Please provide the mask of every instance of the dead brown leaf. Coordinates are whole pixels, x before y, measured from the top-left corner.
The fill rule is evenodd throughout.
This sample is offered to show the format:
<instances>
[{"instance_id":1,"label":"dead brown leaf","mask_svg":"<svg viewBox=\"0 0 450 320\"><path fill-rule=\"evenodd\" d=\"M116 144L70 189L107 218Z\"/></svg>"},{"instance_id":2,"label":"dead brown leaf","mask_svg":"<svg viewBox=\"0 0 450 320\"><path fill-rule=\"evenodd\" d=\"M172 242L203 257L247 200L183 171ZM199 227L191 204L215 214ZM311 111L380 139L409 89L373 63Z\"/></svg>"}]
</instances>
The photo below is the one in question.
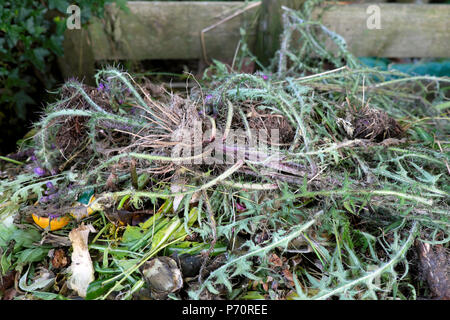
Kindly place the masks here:
<instances>
[{"instance_id":1,"label":"dead brown leaf","mask_svg":"<svg viewBox=\"0 0 450 320\"><path fill-rule=\"evenodd\" d=\"M281 258L279 258L276 254L272 254L270 258L269 257L269 261L273 266L278 267L282 267L283 263Z\"/></svg>"},{"instance_id":2,"label":"dead brown leaf","mask_svg":"<svg viewBox=\"0 0 450 320\"><path fill-rule=\"evenodd\" d=\"M65 251L62 249L56 249L54 252L52 259L52 266L57 269L66 267L68 263L68 258L66 255Z\"/></svg>"}]
</instances>

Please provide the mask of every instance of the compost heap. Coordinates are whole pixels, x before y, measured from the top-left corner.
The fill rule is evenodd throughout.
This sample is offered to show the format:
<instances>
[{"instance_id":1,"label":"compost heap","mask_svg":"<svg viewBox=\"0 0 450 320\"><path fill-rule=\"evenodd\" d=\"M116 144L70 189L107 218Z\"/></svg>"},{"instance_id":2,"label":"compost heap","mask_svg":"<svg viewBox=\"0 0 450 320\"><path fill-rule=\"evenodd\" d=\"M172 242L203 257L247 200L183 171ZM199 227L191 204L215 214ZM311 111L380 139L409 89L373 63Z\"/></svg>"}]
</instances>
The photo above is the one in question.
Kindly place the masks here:
<instances>
[{"instance_id":1,"label":"compost heap","mask_svg":"<svg viewBox=\"0 0 450 320\"><path fill-rule=\"evenodd\" d=\"M233 69L217 62L207 71L202 85L185 92L177 93L116 68L104 68L96 74L97 87L91 87L74 80L67 81L59 91L60 100L46 107L31 136L23 141L13 163L2 164L0 223L1 273L4 279L14 273L16 296L22 299L66 299L79 295L89 299L139 299L144 298L227 299L408 299L420 296L448 298L448 262L446 258L449 235L449 200L448 105L443 88L450 83L448 78L418 77L368 68L362 65L348 52L342 39L318 23L304 24L304 14L285 9L282 45L270 67L253 74L239 72L242 63L250 59L244 51ZM73 279L79 271L69 266L73 250L86 264L85 279ZM441 254L434 265L445 271L438 273L424 259L432 260L433 249ZM334 51L326 50L321 41L329 38L334 41ZM290 45L297 31L302 41L299 48ZM84 233L78 248L73 241L75 231Z\"/></svg>"}]
</instances>

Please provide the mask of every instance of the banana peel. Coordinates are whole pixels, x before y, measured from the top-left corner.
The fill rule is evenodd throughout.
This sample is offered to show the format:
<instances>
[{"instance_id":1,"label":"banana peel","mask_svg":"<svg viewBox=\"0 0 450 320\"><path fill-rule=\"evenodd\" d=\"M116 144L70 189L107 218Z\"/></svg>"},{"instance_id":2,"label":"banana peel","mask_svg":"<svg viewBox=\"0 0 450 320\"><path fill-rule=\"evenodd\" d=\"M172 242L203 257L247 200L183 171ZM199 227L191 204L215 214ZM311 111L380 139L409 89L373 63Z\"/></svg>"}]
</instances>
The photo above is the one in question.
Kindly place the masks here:
<instances>
[{"instance_id":1,"label":"banana peel","mask_svg":"<svg viewBox=\"0 0 450 320\"><path fill-rule=\"evenodd\" d=\"M68 287L77 292L80 297L86 297L87 289L90 283L95 280L93 264L88 249L88 237L90 232L96 232L95 228L91 225L85 225L83 224L79 227L72 230L69 234L69 238L72 244L73 253L71 257L72 263L69 269L70 277L68 281Z\"/></svg>"}]
</instances>

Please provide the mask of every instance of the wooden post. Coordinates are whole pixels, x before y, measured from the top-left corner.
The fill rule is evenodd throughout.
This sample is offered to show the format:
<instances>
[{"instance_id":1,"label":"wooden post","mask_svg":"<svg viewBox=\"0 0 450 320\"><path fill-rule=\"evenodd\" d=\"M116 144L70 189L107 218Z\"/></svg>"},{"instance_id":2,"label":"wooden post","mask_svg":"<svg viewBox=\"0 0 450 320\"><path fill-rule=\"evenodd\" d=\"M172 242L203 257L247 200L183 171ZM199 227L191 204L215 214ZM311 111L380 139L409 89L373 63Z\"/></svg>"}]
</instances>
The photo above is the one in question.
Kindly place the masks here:
<instances>
[{"instance_id":1,"label":"wooden post","mask_svg":"<svg viewBox=\"0 0 450 320\"><path fill-rule=\"evenodd\" d=\"M282 32L281 6L278 0L262 0L260 15L258 26L258 32L256 46L256 53L259 60L264 66L268 65L271 59L279 47L279 38Z\"/></svg>"},{"instance_id":2,"label":"wooden post","mask_svg":"<svg viewBox=\"0 0 450 320\"><path fill-rule=\"evenodd\" d=\"M260 14L258 26L258 31L255 50L257 56L259 60L264 66L268 65L280 46L280 37L283 31L282 11L281 7L284 6L294 9L300 9L305 0L262 0L262 4Z\"/></svg>"},{"instance_id":3,"label":"wooden post","mask_svg":"<svg viewBox=\"0 0 450 320\"><path fill-rule=\"evenodd\" d=\"M79 30L66 30L64 38L64 56L58 58L58 63L63 76L64 80L71 77L77 78L88 84L94 84L95 66L95 60L93 51L94 47L89 40L88 29L86 28L82 28Z\"/></svg>"}]
</instances>

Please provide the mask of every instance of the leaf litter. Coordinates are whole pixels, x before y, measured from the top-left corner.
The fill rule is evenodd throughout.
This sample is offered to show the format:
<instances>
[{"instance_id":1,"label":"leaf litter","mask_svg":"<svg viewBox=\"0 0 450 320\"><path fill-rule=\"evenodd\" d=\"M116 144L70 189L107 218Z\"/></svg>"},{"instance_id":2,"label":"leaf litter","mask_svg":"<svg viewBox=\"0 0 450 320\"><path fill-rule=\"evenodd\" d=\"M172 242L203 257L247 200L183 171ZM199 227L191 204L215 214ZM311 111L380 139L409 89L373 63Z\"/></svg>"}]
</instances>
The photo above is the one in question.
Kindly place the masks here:
<instances>
[{"instance_id":1,"label":"leaf litter","mask_svg":"<svg viewBox=\"0 0 450 320\"><path fill-rule=\"evenodd\" d=\"M237 62L235 70L215 60L198 85L186 92L175 92L115 67L105 67L96 74L97 87L89 87L71 78L59 89L60 101L46 106L41 119L35 124L33 137L25 140L17 154L10 156L17 161L3 166L0 184L0 293L3 298L30 299L152 299L385 299L448 298L449 186L449 140L448 78L414 77L395 71L382 71L362 65L347 49L343 39L309 17L312 7L309 0L301 12L283 8L284 29L280 48L270 66L254 73L244 73ZM39 227L33 221L33 217L47 219L47 226L55 219L67 218L67 225L52 229ZM85 234L80 248L75 248L74 231L87 227L98 232ZM258 61L245 47L241 46L235 61ZM238 155L229 161L216 161L225 154ZM85 270L76 269L77 259L82 256ZM330 39L334 48L323 45ZM205 132L199 140L196 131Z\"/></svg>"}]
</instances>

